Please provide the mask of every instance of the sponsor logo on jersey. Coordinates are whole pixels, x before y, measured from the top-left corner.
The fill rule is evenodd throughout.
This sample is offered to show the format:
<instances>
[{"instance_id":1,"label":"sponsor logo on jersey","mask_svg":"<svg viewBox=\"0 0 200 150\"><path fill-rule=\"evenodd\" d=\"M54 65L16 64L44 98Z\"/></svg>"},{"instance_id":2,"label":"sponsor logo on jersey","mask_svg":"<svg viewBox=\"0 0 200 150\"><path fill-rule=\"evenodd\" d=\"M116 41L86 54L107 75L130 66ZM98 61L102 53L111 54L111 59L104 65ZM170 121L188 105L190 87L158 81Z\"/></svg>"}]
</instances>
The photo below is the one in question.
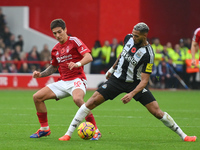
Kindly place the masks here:
<instances>
[{"instance_id":1,"label":"sponsor logo on jersey","mask_svg":"<svg viewBox=\"0 0 200 150\"><path fill-rule=\"evenodd\" d=\"M58 62L58 63L67 61L72 59L72 55L70 53L69 55L65 55L60 57L56 57L56 58Z\"/></svg>"},{"instance_id":2,"label":"sponsor logo on jersey","mask_svg":"<svg viewBox=\"0 0 200 150\"><path fill-rule=\"evenodd\" d=\"M83 48L85 47L81 47L81 52L79 53L84 53L82 52L86 51L88 50Z\"/></svg>"},{"instance_id":3,"label":"sponsor logo on jersey","mask_svg":"<svg viewBox=\"0 0 200 150\"><path fill-rule=\"evenodd\" d=\"M151 73L152 72L153 64L147 63L146 70L144 71Z\"/></svg>"},{"instance_id":4,"label":"sponsor logo on jersey","mask_svg":"<svg viewBox=\"0 0 200 150\"><path fill-rule=\"evenodd\" d=\"M121 54L128 62L130 62L135 65L137 64L137 62L134 58L134 57L130 55L127 51L123 50Z\"/></svg>"}]
</instances>

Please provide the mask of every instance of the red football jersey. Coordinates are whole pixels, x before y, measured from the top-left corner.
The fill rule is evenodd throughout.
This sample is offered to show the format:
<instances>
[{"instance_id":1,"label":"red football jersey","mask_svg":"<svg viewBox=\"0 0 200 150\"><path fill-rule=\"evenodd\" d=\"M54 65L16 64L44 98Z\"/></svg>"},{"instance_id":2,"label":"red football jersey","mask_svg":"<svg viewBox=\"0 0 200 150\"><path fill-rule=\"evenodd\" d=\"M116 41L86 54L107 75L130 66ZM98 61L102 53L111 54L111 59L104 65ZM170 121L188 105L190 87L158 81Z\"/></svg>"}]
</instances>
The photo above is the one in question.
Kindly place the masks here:
<instances>
[{"instance_id":1,"label":"red football jersey","mask_svg":"<svg viewBox=\"0 0 200 150\"><path fill-rule=\"evenodd\" d=\"M82 59L84 54L89 52L89 53L91 52L88 48L81 40L76 37L73 37L69 36L67 41L63 44L57 43L53 48L51 54L52 59L51 64L54 66L59 66L58 70L60 74L61 75L59 79L62 80L67 81L72 80L76 78L85 79L86 81L86 77L84 71L83 66L77 68L73 68L71 71L68 67L68 65L67 63L73 62L75 63L81 60Z\"/></svg>"},{"instance_id":2,"label":"red football jersey","mask_svg":"<svg viewBox=\"0 0 200 150\"><path fill-rule=\"evenodd\" d=\"M192 40L198 43L200 48L200 28L197 28L194 33L193 39Z\"/></svg>"}]
</instances>

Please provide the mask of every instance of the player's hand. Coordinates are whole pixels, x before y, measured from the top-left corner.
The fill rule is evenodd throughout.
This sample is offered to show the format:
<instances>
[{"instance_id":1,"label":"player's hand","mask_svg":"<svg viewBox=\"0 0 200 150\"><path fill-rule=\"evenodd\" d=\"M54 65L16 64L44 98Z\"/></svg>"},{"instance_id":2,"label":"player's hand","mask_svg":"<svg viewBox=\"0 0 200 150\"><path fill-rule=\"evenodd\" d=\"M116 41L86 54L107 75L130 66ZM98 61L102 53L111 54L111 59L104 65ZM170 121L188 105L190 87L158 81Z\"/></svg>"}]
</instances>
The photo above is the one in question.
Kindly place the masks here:
<instances>
[{"instance_id":1,"label":"player's hand","mask_svg":"<svg viewBox=\"0 0 200 150\"><path fill-rule=\"evenodd\" d=\"M106 75L106 79L109 79L112 74L114 71L113 67L112 67L106 72L105 77Z\"/></svg>"},{"instance_id":2,"label":"player's hand","mask_svg":"<svg viewBox=\"0 0 200 150\"><path fill-rule=\"evenodd\" d=\"M106 79L109 79L112 74L113 73L107 72L106 73Z\"/></svg>"},{"instance_id":3,"label":"player's hand","mask_svg":"<svg viewBox=\"0 0 200 150\"><path fill-rule=\"evenodd\" d=\"M32 75L33 78L40 78L41 76L40 72L36 71L34 71Z\"/></svg>"},{"instance_id":4,"label":"player's hand","mask_svg":"<svg viewBox=\"0 0 200 150\"><path fill-rule=\"evenodd\" d=\"M67 64L69 69L72 70L74 68L78 68L78 65L76 63L72 62L68 63Z\"/></svg>"},{"instance_id":5,"label":"player's hand","mask_svg":"<svg viewBox=\"0 0 200 150\"><path fill-rule=\"evenodd\" d=\"M121 100L125 105L127 103L130 102L133 97L134 96L130 93L126 94Z\"/></svg>"}]
</instances>

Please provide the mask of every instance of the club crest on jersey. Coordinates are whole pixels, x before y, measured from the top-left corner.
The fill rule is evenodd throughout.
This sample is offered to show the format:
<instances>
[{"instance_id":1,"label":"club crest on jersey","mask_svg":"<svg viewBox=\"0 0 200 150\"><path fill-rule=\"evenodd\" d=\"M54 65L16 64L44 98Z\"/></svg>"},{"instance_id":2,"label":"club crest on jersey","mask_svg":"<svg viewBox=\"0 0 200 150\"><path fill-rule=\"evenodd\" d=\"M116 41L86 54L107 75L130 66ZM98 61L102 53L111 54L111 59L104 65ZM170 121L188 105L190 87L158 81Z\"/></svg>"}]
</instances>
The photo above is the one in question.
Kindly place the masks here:
<instances>
[{"instance_id":1,"label":"club crest on jersey","mask_svg":"<svg viewBox=\"0 0 200 150\"><path fill-rule=\"evenodd\" d=\"M134 55L138 58L140 58L141 57L143 53L139 51Z\"/></svg>"},{"instance_id":2,"label":"club crest on jersey","mask_svg":"<svg viewBox=\"0 0 200 150\"><path fill-rule=\"evenodd\" d=\"M106 89L107 88L107 84L105 84L101 86L103 87L101 88Z\"/></svg>"},{"instance_id":3,"label":"club crest on jersey","mask_svg":"<svg viewBox=\"0 0 200 150\"><path fill-rule=\"evenodd\" d=\"M66 49L66 53L70 52L69 51L69 46L67 46Z\"/></svg>"}]
</instances>

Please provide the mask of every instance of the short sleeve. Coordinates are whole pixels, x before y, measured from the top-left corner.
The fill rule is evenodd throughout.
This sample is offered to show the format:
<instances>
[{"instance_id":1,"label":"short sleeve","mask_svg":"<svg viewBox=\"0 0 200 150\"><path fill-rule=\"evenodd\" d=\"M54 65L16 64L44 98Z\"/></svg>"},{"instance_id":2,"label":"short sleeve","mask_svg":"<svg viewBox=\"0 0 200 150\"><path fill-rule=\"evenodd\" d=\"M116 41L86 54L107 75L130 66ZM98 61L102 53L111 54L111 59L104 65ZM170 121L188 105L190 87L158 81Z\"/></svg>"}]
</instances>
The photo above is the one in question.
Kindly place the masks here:
<instances>
[{"instance_id":1,"label":"short sleeve","mask_svg":"<svg viewBox=\"0 0 200 150\"><path fill-rule=\"evenodd\" d=\"M131 34L130 34L126 35L126 37L124 39L124 46L128 41L129 39L133 37L133 35Z\"/></svg>"},{"instance_id":2,"label":"short sleeve","mask_svg":"<svg viewBox=\"0 0 200 150\"><path fill-rule=\"evenodd\" d=\"M151 74L153 69L153 63L148 60L151 60L147 57L148 58L144 59L144 64L142 70L143 73Z\"/></svg>"},{"instance_id":3,"label":"short sleeve","mask_svg":"<svg viewBox=\"0 0 200 150\"><path fill-rule=\"evenodd\" d=\"M51 59L50 64L54 66L58 66L58 62L56 58L56 53L57 51L53 49L51 53Z\"/></svg>"},{"instance_id":4,"label":"short sleeve","mask_svg":"<svg viewBox=\"0 0 200 150\"><path fill-rule=\"evenodd\" d=\"M84 55L86 53L91 53L90 49L79 39L78 38L74 38L74 41L78 51L81 55Z\"/></svg>"}]
</instances>

